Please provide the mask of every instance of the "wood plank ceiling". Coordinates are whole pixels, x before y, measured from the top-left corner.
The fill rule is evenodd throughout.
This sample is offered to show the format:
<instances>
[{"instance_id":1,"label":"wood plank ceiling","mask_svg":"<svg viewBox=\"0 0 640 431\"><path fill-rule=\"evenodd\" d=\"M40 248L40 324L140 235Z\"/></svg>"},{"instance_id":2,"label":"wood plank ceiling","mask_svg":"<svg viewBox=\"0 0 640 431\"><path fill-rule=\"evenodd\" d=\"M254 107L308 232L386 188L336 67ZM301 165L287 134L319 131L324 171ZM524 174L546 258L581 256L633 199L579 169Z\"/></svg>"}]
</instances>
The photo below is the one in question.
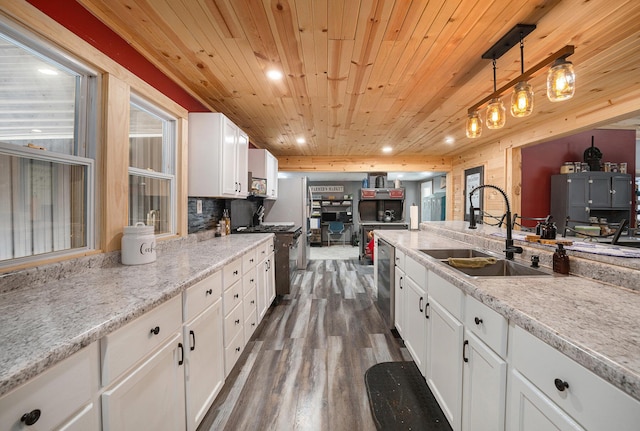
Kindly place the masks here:
<instances>
[{"instance_id":1,"label":"wood plank ceiling","mask_svg":"<svg viewBox=\"0 0 640 431\"><path fill-rule=\"evenodd\" d=\"M302 0L77 0L80 3L209 108L227 115L248 133L253 144L280 157L315 156L375 158L381 154L382 146L390 145L396 158L456 157L477 146L512 137L527 129L532 136L550 120L577 115L603 100L603 93L610 101L640 87L640 1L636 0ZM508 117L505 129L483 132L483 137L473 140L465 138L464 125L468 108L493 91L492 61L480 59L483 53L517 23L537 24L537 29L525 39L525 70L566 45L575 45L575 54L569 58L577 70L577 95L568 102L550 103L545 96L545 72L531 80L536 94L534 114L522 120ZM497 61L498 88L520 74L520 52L516 46ZM278 82L268 80L264 73L273 67L284 71L285 78ZM305 138L305 144L296 143L296 138ZM508 104L509 93L502 97Z\"/></svg>"}]
</instances>

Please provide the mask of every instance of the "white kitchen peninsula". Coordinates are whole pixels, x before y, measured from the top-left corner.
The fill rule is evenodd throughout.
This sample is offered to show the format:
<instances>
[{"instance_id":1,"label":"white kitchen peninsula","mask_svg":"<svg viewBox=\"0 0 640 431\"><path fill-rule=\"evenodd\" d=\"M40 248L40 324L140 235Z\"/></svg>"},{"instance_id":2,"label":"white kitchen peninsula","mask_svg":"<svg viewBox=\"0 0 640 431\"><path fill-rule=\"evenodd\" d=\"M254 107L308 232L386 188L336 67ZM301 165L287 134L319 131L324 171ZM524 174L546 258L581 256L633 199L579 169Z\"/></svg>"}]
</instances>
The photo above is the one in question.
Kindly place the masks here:
<instances>
[{"instance_id":1,"label":"white kitchen peninsula","mask_svg":"<svg viewBox=\"0 0 640 431\"><path fill-rule=\"evenodd\" d=\"M453 369L462 369L462 363L473 359L472 355L482 349L494 357L485 370L503 381L503 355L508 369L506 383L493 389L496 400L504 400L484 412L484 423L492 423L490 429L528 429L529 420L566 429L634 429L640 418L640 334L635 323L640 313L640 292L638 282L640 259L598 255L569 250L572 272L571 276L471 278L420 251L431 248L480 248L504 255L504 230L481 225L477 231L469 230L464 222L422 223L420 231L376 231L378 236L396 247L403 255L423 264L429 275L425 290L427 297L426 316L433 317L433 301L445 288L458 290L464 297L441 307L443 315L450 316L460 312L456 321L465 326L464 340L455 351L464 353L450 358ZM426 363L427 380L437 398L444 393L445 412L455 431L470 429L465 405L449 404L457 393L462 404L472 401L466 392L473 383L466 378L449 379L448 388L428 380L430 363L434 326L428 322ZM541 264L549 269L554 247L515 241L524 248L524 253L515 257L527 266L532 255L539 255ZM495 337L481 338L480 325L496 328ZM541 412L539 416L525 418L522 410ZM508 323L508 344L506 326L497 323L501 319ZM548 365L549 371L544 372L538 362ZM473 321L472 313L485 315ZM473 425L478 427L480 420L476 419ZM593 278L606 278L608 283Z\"/></svg>"}]
</instances>

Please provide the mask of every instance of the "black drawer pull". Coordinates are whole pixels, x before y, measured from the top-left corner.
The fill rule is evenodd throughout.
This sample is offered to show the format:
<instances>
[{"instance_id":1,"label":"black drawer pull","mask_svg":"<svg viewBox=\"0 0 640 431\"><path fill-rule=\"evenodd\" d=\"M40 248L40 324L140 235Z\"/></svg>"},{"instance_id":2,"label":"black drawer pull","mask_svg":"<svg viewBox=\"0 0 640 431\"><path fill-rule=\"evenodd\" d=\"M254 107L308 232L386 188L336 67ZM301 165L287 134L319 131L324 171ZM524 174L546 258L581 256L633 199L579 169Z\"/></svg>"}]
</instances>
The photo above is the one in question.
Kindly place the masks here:
<instances>
[{"instance_id":1,"label":"black drawer pull","mask_svg":"<svg viewBox=\"0 0 640 431\"><path fill-rule=\"evenodd\" d=\"M212 289L207 289L209 290L206 290L205 294L207 295L211 295L213 293Z\"/></svg>"},{"instance_id":2,"label":"black drawer pull","mask_svg":"<svg viewBox=\"0 0 640 431\"><path fill-rule=\"evenodd\" d=\"M466 358L466 349L469 343L469 341L468 340L464 340L463 347L462 355L463 357L463 361L468 363L469 359L467 356Z\"/></svg>"},{"instance_id":3,"label":"black drawer pull","mask_svg":"<svg viewBox=\"0 0 640 431\"><path fill-rule=\"evenodd\" d=\"M159 325L155 327L150 330L150 333L154 335L158 335L160 331Z\"/></svg>"},{"instance_id":4,"label":"black drawer pull","mask_svg":"<svg viewBox=\"0 0 640 431\"><path fill-rule=\"evenodd\" d=\"M569 383L558 378L557 377L554 381L555 387L559 390L557 391L563 392L564 390L569 388Z\"/></svg>"},{"instance_id":5,"label":"black drawer pull","mask_svg":"<svg viewBox=\"0 0 640 431\"><path fill-rule=\"evenodd\" d=\"M180 350L181 354L180 359L178 363L179 366L183 364L184 362L184 348L182 343L178 343L178 347Z\"/></svg>"},{"instance_id":6,"label":"black drawer pull","mask_svg":"<svg viewBox=\"0 0 640 431\"><path fill-rule=\"evenodd\" d=\"M428 313L429 302L428 301L425 305L424 311L425 317L425 318L429 319L430 317Z\"/></svg>"},{"instance_id":7,"label":"black drawer pull","mask_svg":"<svg viewBox=\"0 0 640 431\"><path fill-rule=\"evenodd\" d=\"M400 276L399 283L400 290L401 289L403 289L403 276Z\"/></svg>"},{"instance_id":8,"label":"black drawer pull","mask_svg":"<svg viewBox=\"0 0 640 431\"><path fill-rule=\"evenodd\" d=\"M476 317L474 319L475 324L478 325L482 324L483 323L483 319Z\"/></svg>"},{"instance_id":9,"label":"black drawer pull","mask_svg":"<svg viewBox=\"0 0 640 431\"><path fill-rule=\"evenodd\" d=\"M190 351L191 351L195 350L195 334L193 330L190 330L189 332L191 339L192 343L190 347Z\"/></svg>"},{"instance_id":10,"label":"black drawer pull","mask_svg":"<svg viewBox=\"0 0 640 431\"><path fill-rule=\"evenodd\" d=\"M419 302L419 310L421 313L425 310L422 308L423 298L424 297L420 297Z\"/></svg>"},{"instance_id":11,"label":"black drawer pull","mask_svg":"<svg viewBox=\"0 0 640 431\"><path fill-rule=\"evenodd\" d=\"M41 410L37 409L35 409L28 413L23 414L20 420L20 421L25 423L25 425L29 426L35 424L39 419L41 415Z\"/></svg>"}]
</instances>

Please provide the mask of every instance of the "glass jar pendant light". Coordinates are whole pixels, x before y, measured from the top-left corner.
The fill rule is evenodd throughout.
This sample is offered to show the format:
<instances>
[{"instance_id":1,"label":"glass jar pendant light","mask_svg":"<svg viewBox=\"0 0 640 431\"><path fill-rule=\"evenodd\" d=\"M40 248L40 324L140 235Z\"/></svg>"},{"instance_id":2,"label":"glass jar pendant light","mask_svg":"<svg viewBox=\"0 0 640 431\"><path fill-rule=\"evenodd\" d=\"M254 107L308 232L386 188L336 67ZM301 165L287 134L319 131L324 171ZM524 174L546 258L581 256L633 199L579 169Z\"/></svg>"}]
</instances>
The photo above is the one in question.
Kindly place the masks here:
<instances>
[{"instance_id":1,"label":"glass jar pendant light","mask_svg":"<svg viewBox=\"0 0 640 431\"><path fill-rule=\"evenodd\" d=\"M572 98L575 92L575 74L573 64L564 58L559 58L554 62L547 75L547 95L549 100L553 102L563 101Z\"/></svg>"},{"instance_id":2,"label":"glass jar pendant light","mask_svg":"<svg viewBox=\"0 0 640 431\"><path fill-rule=\"evenodd\" d=\"M510 110L513 117L525 117L531 114L533 110L534 98L534 94L532 86L525 81L519 81L516 85L512 94L511 101L511 108ZM524 44L521 32L520 42L521 60L521 74L524 75Z\"/></svg>"},{"instance_id":3,"label":"glass jar pendant light","mask_svg":"<svg viewBox=\"0 0 640 431\"><path fill-rule=\"evenodd\" d=\"M500 129L505 125L506 121L506 109L501 99L499 98L493 98L487 107L486 116L486 124L489 129ZM497 60L493 59L493 67L494 89L494 94L496 91L496 61Z\"/></svg>"},{"instance_id":4,"label":"glass jar pendant light","mask_svg":"<svg viewBox=\"0 0 640 431\"><path fill-rule=\"evenodd\" d=\"M477 110L472 113L468 114L466 126L466 136L469 138L476 138L481 136L482 130L482 121Z\"/></svg>"}]
</instances>

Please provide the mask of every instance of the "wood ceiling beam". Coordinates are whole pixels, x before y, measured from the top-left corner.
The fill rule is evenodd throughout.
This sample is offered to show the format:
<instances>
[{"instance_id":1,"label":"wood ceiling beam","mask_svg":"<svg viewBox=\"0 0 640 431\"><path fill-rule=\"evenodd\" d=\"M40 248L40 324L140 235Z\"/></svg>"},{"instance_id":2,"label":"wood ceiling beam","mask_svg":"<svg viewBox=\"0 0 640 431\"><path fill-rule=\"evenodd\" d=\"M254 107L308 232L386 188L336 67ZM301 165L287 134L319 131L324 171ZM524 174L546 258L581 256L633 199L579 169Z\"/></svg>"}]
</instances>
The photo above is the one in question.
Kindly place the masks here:
<instances>
[{"instance_id":1,"label":"wood ceiling beam","mask_svg":"<svg viewBox=\"0 0 640 431\"><path fill-rule=\"evenodd\" d=\"M452 169L452 157L406 156L386 156L374 157L352 156L279 156L278 161L278 169L282 171L303 172L360 172L383 171L406 172L426 171L447 172Z\"/></svg>"}]
</instances>

